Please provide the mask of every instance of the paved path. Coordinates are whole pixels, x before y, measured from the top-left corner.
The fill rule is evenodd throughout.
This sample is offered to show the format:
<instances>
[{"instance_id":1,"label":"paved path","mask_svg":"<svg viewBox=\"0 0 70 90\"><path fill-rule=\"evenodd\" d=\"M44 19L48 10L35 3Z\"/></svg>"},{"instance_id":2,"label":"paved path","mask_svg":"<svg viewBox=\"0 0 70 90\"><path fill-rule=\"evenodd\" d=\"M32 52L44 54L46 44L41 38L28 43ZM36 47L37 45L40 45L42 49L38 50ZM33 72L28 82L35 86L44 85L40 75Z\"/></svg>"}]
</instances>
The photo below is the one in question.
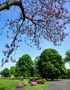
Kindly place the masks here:
<instances>
[{"instance_id":1,"label":"paved path","mask_svg":"<svg viewBox=\"0 0 70 90\"><path fill-rule=\"evenodd\" d=\"M67 83L70 82L70 80L63 80L61 81L54 81L50 82L47 88L47 89L44 90L70 90L70 84Z\"/></svg>"}]
</instances>

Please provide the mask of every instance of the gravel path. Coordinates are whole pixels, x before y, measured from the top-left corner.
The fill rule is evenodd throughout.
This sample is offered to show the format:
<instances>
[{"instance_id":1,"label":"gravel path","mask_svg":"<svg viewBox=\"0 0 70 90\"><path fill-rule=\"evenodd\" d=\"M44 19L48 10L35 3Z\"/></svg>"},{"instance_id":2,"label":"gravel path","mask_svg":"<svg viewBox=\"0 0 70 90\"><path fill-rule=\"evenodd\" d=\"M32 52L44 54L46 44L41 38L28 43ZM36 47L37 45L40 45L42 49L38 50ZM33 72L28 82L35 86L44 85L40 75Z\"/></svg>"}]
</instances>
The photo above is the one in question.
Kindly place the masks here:
<instances>
[{"instance_id":1,"label":"gravel path","mask_svg":"<svg viewBox=\"0 0 70 90\"><path fill-rule=\"evenodd\" d=\"M47 89L44 90L70 90L70 84L67 83L70 82L70 80L63 80L61 81L54 81L50 82L47 88Z\"/></svg>"}]
</instances>

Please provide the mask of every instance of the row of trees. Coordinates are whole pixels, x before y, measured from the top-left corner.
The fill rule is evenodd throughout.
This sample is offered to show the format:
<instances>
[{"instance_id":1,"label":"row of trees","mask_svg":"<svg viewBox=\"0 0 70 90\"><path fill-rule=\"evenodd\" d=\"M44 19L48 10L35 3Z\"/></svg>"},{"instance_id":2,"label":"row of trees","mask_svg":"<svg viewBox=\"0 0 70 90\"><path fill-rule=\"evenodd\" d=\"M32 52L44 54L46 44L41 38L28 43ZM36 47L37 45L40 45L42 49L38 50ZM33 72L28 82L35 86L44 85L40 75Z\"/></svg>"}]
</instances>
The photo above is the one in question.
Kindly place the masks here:
<instances>
[{"instance_id":1,"label":"row of trees","mask_svg":"<svg viewBox=\"0 0 70 90\"><path fill-rule=\"evenodd\" d=\"M57 79L61 77L62 78L66 78L68 76L69 78L70 70L67 70L65 67L65 62L69 62L70 56L70 51L68 51L66 52L66 56L64 60L61 55L54 49L48 48L49 49L45 49L41 54L41 55L36 57L34 61L34 63L31 58L28 54L26 54L19 58L19 59L16 63L16 65L10 68L10 70L7 68L4 69L1 73L3 76L8 77L11 75L14 75L15 77L22 76L25 78L26 77L32 77L33 76L45 78L49 78L53 80L54 78Z\"/></svg>"},{"instance_id":2,"label":"row of trees","mask_svg":"<svg viewBox=\"0 0 70 90\"><path fill-rule=\"evenodd\" d=\"M21 57L19 59L16 64L16 65L11 67L10 70L7 68L4 69L1 73L3 76L8 77L11 75L14 75L15 77L22 76L26 77L33 76L32 74L34 70L33 66L33 62L30 56L26 54Z\"/></svg>"}]
</instances>

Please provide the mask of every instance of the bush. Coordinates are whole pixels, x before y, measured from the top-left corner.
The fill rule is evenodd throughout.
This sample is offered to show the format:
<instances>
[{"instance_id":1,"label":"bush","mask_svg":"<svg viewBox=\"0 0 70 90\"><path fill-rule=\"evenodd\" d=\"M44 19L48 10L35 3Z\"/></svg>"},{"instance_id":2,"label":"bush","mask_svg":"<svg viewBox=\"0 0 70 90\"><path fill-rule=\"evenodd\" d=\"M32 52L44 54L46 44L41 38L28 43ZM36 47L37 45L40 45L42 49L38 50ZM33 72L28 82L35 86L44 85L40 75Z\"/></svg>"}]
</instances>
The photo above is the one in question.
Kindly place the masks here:
<instances>
[{"instance_id":1,"label":"bush","mask_svg":"<svg viewBox=\"0 0 70 90\"><path fill-rule=\"evenodd\" d=\"M23 81L24 79L24 77L23 76L19 76L14 78L17 80Z\"/></svg>"},{"instance_id":2,"label":"bush","mask_svg":"<svg viewBox=\"0 0 70 90\"><path fill-rule=\"evenodd\" d=\"M33 81L35 81L41 79L40 77L30 77L29 83Z\"/></svg>"},{"instance_id":3,"label":"bush","mask_svg":"<svg viewBox=\"0 0 70 90\"><path fill-rule=\"evenodd\" d=\"M25 78L23 81L24 86L27 86L28 84L28 82Z\"/></svg>"},{"instance_id":4,"label":"bush","mask_svg":"<svg viewBox=\"0 0 70 90\"><path fill-rule=\"evenodd\" d=\"M13 75L11 75L10 78L11 80L15 80L15 76Z\"/></svg>"},{"instance_id":5,"label":"bush","mask_svg":"<svg viewBox=\"0 0 70 90\"><path fill-rule=\"evenodd\" d=\"M44 84L45 82L45 80L44 79L40 79L35 81L39 84Z\"/></svg>"},{"instance_id":6,"label":"bush","mask_svg":"<svg viewBox=\"0 0 70 90\"><path fill-rule=\"evenodd\" d=\"M30 83L33 81L35 81L34 77L30 77L29 82Z\"/></svg>"},{"instance_id":7,"label":"bush","mask_svg":"<svg viewBox=\"0 0 70 90\"><path fill-rule=\"evenodd\" d=\"M0 90L5 90L5 87L0 87Z\"/></svg>"},{"instance_id":8,"label":"bush","mask_svg":"<svg viewBox=\"0 0 70 90\"><path fill-rule=\"evenodd\" d=\"M31 82L31 84L30 82L31 86L37 86L38 85L37 82Z\"/></svg>"},{"instance_id":9,"label":"bush","mask_svg":"<svg viewBox=\"0 0 70 90\"><path fill-rule=\"evenodd\" d=\"M24 86L24 85L20 83L21 84L17 84L16 87L17 88L23 88Z\"/></svg>"}]
</instances>

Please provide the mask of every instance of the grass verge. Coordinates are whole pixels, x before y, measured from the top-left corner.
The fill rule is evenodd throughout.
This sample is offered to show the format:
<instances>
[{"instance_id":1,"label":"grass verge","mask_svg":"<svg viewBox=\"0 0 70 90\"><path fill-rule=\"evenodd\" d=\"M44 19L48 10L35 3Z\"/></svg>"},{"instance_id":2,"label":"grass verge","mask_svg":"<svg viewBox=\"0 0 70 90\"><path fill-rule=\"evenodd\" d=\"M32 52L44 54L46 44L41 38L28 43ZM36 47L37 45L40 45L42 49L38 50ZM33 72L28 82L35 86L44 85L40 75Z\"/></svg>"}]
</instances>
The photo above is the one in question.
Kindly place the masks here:
<instances>
[{"instance_id":1,"label":"grass verge","mask_svg":"<svg viewBox=\"0 0 70 90\"><path fill-rule=\"evenodd\" d=\"M15 80L0 80L0 87L5 87L6 89L7 90L18 90L16 87L16 84L23 83L23 81ZM48 83L46 81L45 84L40 84L36 86L31 86L29 83L26 87L25 85L24 88L20 88L19 90L41 90L45 90L45 89L48 85Z\"/></svg>"}]
</instances>

